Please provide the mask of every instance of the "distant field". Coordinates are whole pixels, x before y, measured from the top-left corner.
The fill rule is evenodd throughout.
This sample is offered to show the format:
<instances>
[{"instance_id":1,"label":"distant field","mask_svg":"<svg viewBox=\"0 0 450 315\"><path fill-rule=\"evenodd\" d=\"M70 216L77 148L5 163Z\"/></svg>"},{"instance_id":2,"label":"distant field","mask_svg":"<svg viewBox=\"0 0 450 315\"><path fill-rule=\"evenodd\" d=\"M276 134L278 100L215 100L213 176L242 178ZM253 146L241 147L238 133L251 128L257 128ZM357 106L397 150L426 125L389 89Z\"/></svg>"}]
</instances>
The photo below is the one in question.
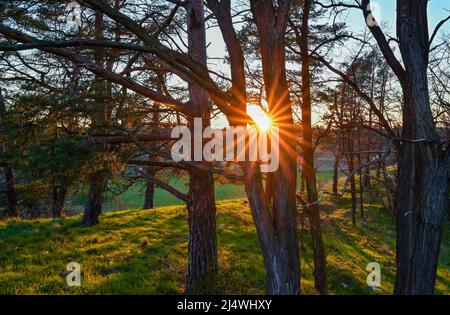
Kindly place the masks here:
<instances>
[{"instance_id":1,"label":"distant field","mask_svg":"<svg viewBox=\"0 0 450 315\"><path fill-rule=\"evenodd\" d=\"M138 209L142 207L144 203L144 197L145 187L144 182L137 182L125 192L119 196L115 196L110 192L106 193L105 211L110 211L128 209ZM216 182L215 185L215 192L216 200L225 200L241 198L246 198L245 191L243 185L231 184L223 184ZM181 205L184 203L163 189L157 188L155 191L154 203L156 207L177 205ZM188 182L187 178L172 177L168 182L180 191L187 192L188 188L187 184ZM71 207L82 208L86 202L86 195L88 190L84 189L74 197L71 204ZM328 183L332 177L332 171L319 171L317 174L317 179L319 183ZM300 174L298 177L300 183Z\"/></svg>"}]
</instances>

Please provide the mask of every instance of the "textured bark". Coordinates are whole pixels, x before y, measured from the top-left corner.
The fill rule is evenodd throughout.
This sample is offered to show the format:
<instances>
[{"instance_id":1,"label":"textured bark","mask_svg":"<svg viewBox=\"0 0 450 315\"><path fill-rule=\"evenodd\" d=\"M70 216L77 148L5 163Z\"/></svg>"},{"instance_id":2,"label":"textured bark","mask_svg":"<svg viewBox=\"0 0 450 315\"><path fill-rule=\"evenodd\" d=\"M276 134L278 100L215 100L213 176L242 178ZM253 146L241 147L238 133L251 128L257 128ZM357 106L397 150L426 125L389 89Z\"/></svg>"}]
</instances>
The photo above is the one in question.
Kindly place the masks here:
<instances>
[{"instance_id":1,"label":"textured bark","mask_svg":"<svg viewBox=\"0 0 450 315\"><path fill-rule=\"evenodd\" d=\"M450 165L450 152L444 150L434 122L430 107L427 73L430 45L428 27L427 0L397 0L397 35L404 66L397 60L380 28L376 25L370 28L385 58L401 84L404 103L402 137L406 140L397 145L400 151L399 157L398 184L395 205L397 232L397 273L394 294L433 294L442 232L448 202L449 186L448 180ZM367 9L370 0L362 0L362 6ZM363 14L366 18L371 13L366 9Z\"/></svg>"},{"instance_id":2,"label":"textured bark","mask_svg":"<svg viewBox=\"0 0 450 315\"><path fill-rule=\"evenodd\" d=\"M300 291L299 266L300 268L296 230L295 206L295 178L290 192L293 197L284 199L289 203L290 208L272 207L271 203L280 203L280 197L283 193L278 194L275 201L276 191L282 187L286 192L286 182L282 186L276 187L280 181L280 173L268 176L270 180L266 181L265 190L258 163L246 161L243 166L244 172L245 188L261 247L265 265L267 290L268 294L298 294ZM252 1L252 7L253 14L259 25L259 33L261 49L264 55L263 67L265 80L273 76L265 93L270 96L269 106L273 114L274 106L289 107L287 86L284 76L284 42L285 20L287 16L288 1L282 1L277 14L270 1ZM246 112L247 97L243 51L232 23L230 0L207 0L208 5L217 18L230 58L232 83L233 85L231 90L234 98L232 105L233 110L227 116L231 126L246 126L247 121L242 119ZM296 162L285 164L284 172ZM276 52L271 55L270 49L277 47ZM281 78L279 90L274 88ZM283 97L278 98L279 104L274 100L282 93ZM274 22L275 15L279 15L278 22ZM276 40L267 46L265 43L272 40ZM291 176L287 181L292 184L293 179ZM291 170L291 174L296 177L296 172ZM247 147L246 151L247 157L249 152ZM284 146L281 150L287 150ZM281 161L281 166L285 162ZM257 17L261 17L260 21ZM282 110L278 114L282 114Z\"/></svg>"},{"instance_id":3,"label":"textured bark","mask_svg":"<svg viewBox=\"0 0 450 315\"><path fill-rule=\"evenodd\" d=\"M427 0L397 0L397 30L401 54L405 67L405 79L402 83L404 102L403 125L402 136L406 139L427 139L427 141L415 142L404 141L401 147L398 178L398 192L396 198L395 205L397 216L397 275L395 287L395 294L432 294L434 290L438 258L440 249L442 231L447 207L449 190L448 176L450 167L450 159L448 151L444 151L440 145L440 139L435 126L430 108L427 74L427 69L429 61L429 42L427 14Z\"/></svg>"},{"instance_id":4,"label":"textured bark","mask_svg":"<svg viewBox=\"0 0 450 315\"><path fill-rule=\"evenodd\" d=\"M308 199L308 203L315 203L318 199L316 177L316 173L314 163L314 150L312 130L311 107L311 82L310 61L308 45L309 41L309 21L312 3L311 0L304 0L300 45L302 66L302 123L303 138L302 136L303 162L302 177L304 177ZM313 251L314 255L314 266L315 288L322 294L327 294L326 258L321 228L320 209L318 204L314 204L307 211L309 217Z\"/></svg>"},{"instance_id":5,"label":"textured bark","mask_svg":"<svg viewBox=\"0 0 450 315\"><path fill-rule=\"evenodd\" d=\"M273 218L268 211L269 207L261 202L262 185L257 183L252 184L256 187L246 187L252 207L252 211L263 251L267 274L267 289L269 294L300 294L300 266L296 220L296 186L297 166L295 145L296 141L295 129L293 123L291 103L285 70L285 44L284 40L289 6L289 1L278 1L277 9L273 6L273 2L268 0L261 1L253 0L250 5L258 30L262 60L263 75L268 105L273 124L279 127L281 140L279 157L281 166L273 175L272 209ZM258 170L254 165L247 170L247 178L254 176L258 177Z\"/></svg>"},{"instance_id":6,"label":"textured bark","mask_svg":"<svg viewBox=\"0 0 450 315\"><path fill-rule=\"evenodd\" d=\"M216 226L215 216L216 212L214 194L214 180L211 172L203 171L198 171L190 173L190 186L187 205L189 213L189 247L188 276L187 293L197 293L210 294L215 292L215 282L217 271L217 249Z\"/></svg>"},{"instance_id":7,"label":"textured bark","mask_svg":"<svg viewBox=\"0 0 450 315\"><path fill-rule=\"evenodd\" d=\"M190 185L189 188L187 206L189 214L189 227L188 270L187 293L214 293L215 289L215 282L217 271L217 250L216 227L216 212L214 192L214 181L212 172L201 170L193 170L189 172ZM202 0L188 0L186 4L189 48L189 55L196 61L206 65L207 61L206 50L206 36L205 27L204 8ZM190 101L202 114L203 128L209 126L210 122L210 105L208 93L205 90L194 83L189 83L189 93ZM189 119L189 127L193 132L193 118ZM206 162L198 162L206 164Z\"/></svg>"}]
</instances>

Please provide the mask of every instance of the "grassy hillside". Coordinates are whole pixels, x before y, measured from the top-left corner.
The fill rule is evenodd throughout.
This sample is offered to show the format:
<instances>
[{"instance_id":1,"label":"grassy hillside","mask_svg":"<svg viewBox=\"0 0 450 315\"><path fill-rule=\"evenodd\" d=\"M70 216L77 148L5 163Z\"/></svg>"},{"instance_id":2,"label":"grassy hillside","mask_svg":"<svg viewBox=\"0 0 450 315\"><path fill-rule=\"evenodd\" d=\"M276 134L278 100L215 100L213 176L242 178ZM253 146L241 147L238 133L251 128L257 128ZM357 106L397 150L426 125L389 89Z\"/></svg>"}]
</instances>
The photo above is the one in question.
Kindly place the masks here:
<instances>
[{"instance_id":1,"label":"grassy hillside","mask_svg":"<svg viewBox=\"0 0 450 315\"><path fill-rule=\"evenodd\" d=\"M170 206L151 210L134 210L110 212L102 216L102 223L95 228L78 227L79 217L54 220L14 220L0 222L0 294L178 294L183 292L186 277L187 251L187 218L185 206ZM391 216L374 205L367 205L367 221L358 220L357 226L353 227L348 209L349 200L345 198L340 200L326 200L323 207L324 237L328 254L330 290L332 294L371 294L392 292L394 277L394 230ZM218 293L231 294L249 294L264 293L264 270L258 242L247 203L243 198L218 202L218 239L220 274L218 284ZM450 294L450 227L446 226L444 236L437 281L437 294ZM313 285L312 270L313 266L309 235L305 234L305 247L302 251L302 293L307 294L316 294ZM382 269L382 286L380 291L374 292L365 284L367 264L373 261L380 262ZM67 287L64 272L67 264L73 261L80 263L82 268L82 287Z\"/></svg>"}]
</instances>

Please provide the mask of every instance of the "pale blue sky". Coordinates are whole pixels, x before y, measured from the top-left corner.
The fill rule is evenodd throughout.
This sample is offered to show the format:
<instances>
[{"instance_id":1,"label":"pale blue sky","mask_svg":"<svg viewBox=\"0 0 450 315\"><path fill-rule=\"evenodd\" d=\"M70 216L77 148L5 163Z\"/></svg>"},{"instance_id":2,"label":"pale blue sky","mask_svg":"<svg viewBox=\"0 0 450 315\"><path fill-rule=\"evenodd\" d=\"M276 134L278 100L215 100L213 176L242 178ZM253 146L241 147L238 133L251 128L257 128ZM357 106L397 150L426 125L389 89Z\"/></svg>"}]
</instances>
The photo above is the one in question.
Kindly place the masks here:
<instances>
[{"instance_id":1,"label":"pale blue sky","mask_svg":"<svg viewBox=\"0 0 450 315\"><path fill-rule=\"evenodd\" d=\"M396 0L378 0L376 1L372 1L374 9L378 7L380 8L381 25L387 25L382 29L391 35L395 35L396 9ZM430 33L434 30L435 26L443 19L450 15L450 0L430 0L428 11ZM210 44L208 51L210 57L222 57L226 52L222 37L218 28L208 30L207 39ZM350 9L341 17L346 21L353 31L358 32L362 32L366 27L364 19L360 10L356 9ZM448 21L445 26L441 29L440 34L444 32L450 33L450 21ZM223 65L216 65L220 68L223 68ZM348 1L346 2L350 3L353 1Z\"/></svg>"},{"instance_id":2,"label":"pale blue sky","mask_svg":"<svg viewBox=\"0 0 450 315\"><path fill-rule=\"evenodd\" d=\"M228 66L221 60L215 60L214 58L221 58L227 53L220 32L217 28L207 30L207 40L209 44L208 51L208 56L213 59L208 60L211 69L220 71L224 73L229 73ZM378 12L373 13L375 17L381 19L382 28L385 33L395 37L396 15L396 0L379 0L373 2L372 8L374 11L379 8ZM428 8L429 24L430 35L438 23L445 18L450 15L450 0L430 0ZM355 33L362 33L367 27L361 11L358 9L350 9L341 15L341 19L344 20ZM221 127L225 125L226 121L222 118L218 118L214 119L213 124ZM439 35L446 33L450 33L450 21L448 21L445 26L440 30ZM319 118L319 113L315 112L312 119L317 122ZM435 44L439 42L441 36L437 36ZM237 12L240 8L236 8ZM346 1L350 3L353 1Z\"/></svg>"}]
</instances>

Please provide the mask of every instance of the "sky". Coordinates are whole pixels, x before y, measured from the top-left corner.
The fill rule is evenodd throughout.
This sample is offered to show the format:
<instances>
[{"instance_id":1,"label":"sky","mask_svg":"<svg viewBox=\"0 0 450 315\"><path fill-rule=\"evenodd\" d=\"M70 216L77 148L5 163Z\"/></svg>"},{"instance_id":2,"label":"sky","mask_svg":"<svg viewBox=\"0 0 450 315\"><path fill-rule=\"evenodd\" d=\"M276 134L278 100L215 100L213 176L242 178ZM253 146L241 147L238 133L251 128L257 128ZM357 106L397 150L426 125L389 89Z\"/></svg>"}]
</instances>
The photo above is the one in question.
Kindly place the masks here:
<instances>
[{"instance_id":1,"label":"sky","mask_svg":"<svg viewBox=\"0 0 450 315\"><path fill-rule=\"evenodd\" d=\"M214 59L223 57L226 53L226 49L222 37L218 28L213 28L207 30L208 56L212 59L208 61L210 69L220 71L224 73L229 73L228 65L219 60ZM382 27L384 32L394 37L395 36L396 16L396 0L379 0L377 1L372 1L372 9L377 20L381 20ZM429 31L431 34L439 22L450 15L450 0L430 0L428 5ZM358 33L362 33L367 27L361 12L359 9L350 9L340 16L348 25L353 32ZM222 118L218 118L212 123L218 127L222 127L226 125L226 121ZM450 21L448 21L438 34L450 33ZM314 123L318 121L320 114L317 112L313 114ZM258 111L258 109L252 108L252 111ZM439 35L435 40L439 42ZM240 8L234 7L237 11ZM350 4L351 1L345 1Z\"/></svg>"}]
</instances>

